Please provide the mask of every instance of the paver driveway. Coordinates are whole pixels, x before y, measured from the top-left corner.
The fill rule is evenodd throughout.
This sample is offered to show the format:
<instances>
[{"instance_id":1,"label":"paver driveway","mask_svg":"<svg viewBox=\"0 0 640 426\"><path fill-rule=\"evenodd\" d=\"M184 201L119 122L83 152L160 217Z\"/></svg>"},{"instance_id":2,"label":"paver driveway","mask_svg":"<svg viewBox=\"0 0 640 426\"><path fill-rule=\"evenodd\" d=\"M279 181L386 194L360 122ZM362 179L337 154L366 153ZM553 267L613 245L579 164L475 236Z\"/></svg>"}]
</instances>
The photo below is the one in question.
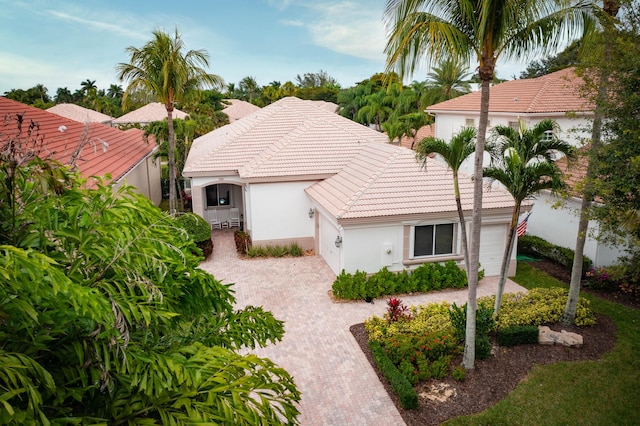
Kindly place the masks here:
<instances>
[{"instance_id":1,"label":"paver driveway","mask_svg":"<svg viewBox=\"0 0 640 426\"><path fill-rule=\"evenodd\" d=\"M285 321L285 336L281 342L253 351L256 355L269 358L291 374L302 394L299 422L303 425L404 425L402 419L349 330L350 326L361 322L373 315L382 316L385 310L385 300L378 300L373 304L363 302L345 303L333 303L328 295L335 276L320 256L312 256L295 258L239 259L235 251L232 230L214 230L214 252L211 260L202 263L202 267L224 283L234 283L238 308L249 305L262 306L273 313L276 318ZM445 300L462 304L466 302L466 290L402 297L407 306ZM494 294L497 280L485 278L478 288L478 296ZM525 290L509 280L505 292Z\"/></svg>"}]
</instances>

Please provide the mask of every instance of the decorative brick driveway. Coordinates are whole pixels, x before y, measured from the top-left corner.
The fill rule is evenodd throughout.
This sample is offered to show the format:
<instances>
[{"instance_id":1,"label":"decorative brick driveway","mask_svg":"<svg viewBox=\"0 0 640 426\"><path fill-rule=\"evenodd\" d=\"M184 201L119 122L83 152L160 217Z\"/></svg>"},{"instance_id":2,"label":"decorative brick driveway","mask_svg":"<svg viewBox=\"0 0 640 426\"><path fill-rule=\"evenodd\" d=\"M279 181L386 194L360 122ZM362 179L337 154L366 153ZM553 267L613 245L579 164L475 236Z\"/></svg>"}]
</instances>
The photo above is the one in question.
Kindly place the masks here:
<instances>
[{"instance_id":1,"label":"decorative brick driveway","mask_svg":"<svg viewBox=\"0 0 640 426\"><path fill-rule=\"evenodd\" d=\"M350 326L361 322L373 315L383 316L386 300L380 299L371 304L363 302L345 303L333 303L328 295L335 276L320 256L292 258L239 259L235 251L232 230L214 230L214 251L212 259L200 265L224 283L234 283L238 308L249 305L262 306L273 313L276 318L285 321L285 336L281 342L253 351L256 355L269 358L292 374L302 395L299 420L302 425L395 425L404 425L403 420L349 330ZM409 306L444 300L461 304L466 302L466 289L404 297L403 302ZM478 296L495 294L497 280L488 278L482 281L478 289ZM522 287L508 280L505 292L524 291Z\"/></svg>"}]
</instances>

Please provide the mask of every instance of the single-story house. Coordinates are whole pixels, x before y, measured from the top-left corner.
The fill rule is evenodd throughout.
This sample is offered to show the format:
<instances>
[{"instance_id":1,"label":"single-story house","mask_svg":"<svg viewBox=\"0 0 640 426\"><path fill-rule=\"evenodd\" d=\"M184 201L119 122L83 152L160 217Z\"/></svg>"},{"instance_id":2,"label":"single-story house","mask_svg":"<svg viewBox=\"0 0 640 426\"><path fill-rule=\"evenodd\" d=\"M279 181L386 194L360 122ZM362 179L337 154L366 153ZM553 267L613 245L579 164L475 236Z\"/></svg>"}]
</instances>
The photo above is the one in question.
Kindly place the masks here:
<instances>
[{"instance_id":1,"label":"single-story house","mask_svg":"<svg viewBox=\"0 0 640 426\"><path fill-rule=\"evenodd\" d=\"M250 235L254 245L283 245L296 242L304 249L313 249L324 258L335 273L362 271L373 273L385 266L394 271L414 268L423 263L453 259L463 265L458 216L454 198L452 175L439 161L430 160L425 171L416 161L414 152L406 148L388 144L386 135L318 107L313 102L287 97L196 139L187 158L183 174L191 180L193 211L206 219L213 213L220 221L228 223L231 208L240 210L242 226ZM481 262L487 276L498 275L513 203L511 196L503 190L495 189L484 193ZM473 193L471 178L467 176L461 178L461 191L469 229L470 225ZM514 257L511 271L516 270Z\"/></svg>"},{"instance_id":2,"label":"single-story house","mask_svg":"<svg viewBox=\"0 0 640 426\"><path fill-rule=\"evenodd\" d=\"M70 164L73 156L79 172L87 181L87 187L94 188L97 182L93 177L111 176L110 182L116 186L121 186L124 182L135 187L138 192L146 196L157 205L161 203L160 164L152 158L157 147L154 138L145 138L143 130L133 129L125 131L114 128L107 125L93 122L85 123L76 121L2 97L0 97L0 113L4 132L17 132L17 116L22 115L24 123L37 123L37 134L43 139L43 150L54 159L64 164Z\"/></svg>"},{"instance_id":3,"label":"single-story house","mask_svg":"<svg viewBox=\"0 0 640 426\"><path fill-rule=\"evenodd\" d=\"M62 103L46 109L46 111L83 123L88 123L93 122L105 124L110 124L114 117L74 104L66 103Z\"/></svg>"},{"instance_id":4,"label":"single-story house","mask_svg":"<svg viewBox=\"0 0 640 426\"><path fill-rule=\"evenodd\" d=\"M111 121L114 126L122 126L138 124L144 126L152 122L166 120L167 118L167 111L164 104L157 102L152 102L142 107L116 118ZM188 114L176 108L175 107L172 113L174 119L186 119Z\"/></svg>"}]
</instances>

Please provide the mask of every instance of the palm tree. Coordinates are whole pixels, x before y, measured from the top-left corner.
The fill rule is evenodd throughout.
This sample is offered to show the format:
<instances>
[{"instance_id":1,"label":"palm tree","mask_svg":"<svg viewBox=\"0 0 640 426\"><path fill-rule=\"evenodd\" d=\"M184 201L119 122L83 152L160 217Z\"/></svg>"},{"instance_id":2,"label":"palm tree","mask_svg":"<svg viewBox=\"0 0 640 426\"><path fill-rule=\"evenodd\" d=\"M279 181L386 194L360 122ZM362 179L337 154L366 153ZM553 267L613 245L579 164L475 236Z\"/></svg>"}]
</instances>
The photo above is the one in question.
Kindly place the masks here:
<instances>
[{"instance_id":1,"label":"palm tree","mask_svg":"<svg viewBox=\"0 0 640 426\"><path fill-rule=\"evenodd\" d=\"M254 98L260 93L260 87L257 82L255 78L250 76L243 78L239 83L239 87L242 92L246 96L249 103L253 103Z\"/></svg>"},{"instance_id":2,"label":"palm tree","mask_svg":"<svg viewBox=\"0 0 640 426\"><path fill-rule=\"evenodd\" d=\"M392 105L393 97L389 96L386 91L387 90L382 89L372 94L365 97L364 102L364 105L359 109L356 115L356 121L361 123L374 124L376 130L381 131L382 127L382 123L388 119L392 115L393 111Z\"/></svg>"},{"instance_id":3,"label":"palm tree","mask_svg":"<svg viewBox=\"0 0 640 426\"><path fill-rule=\"evenodd\" d=\"M564 186L560 170L553 160L558 152L572 158L575 152L571 145L557 138L558 126L555 121L546 119L540 122L530 129L526 128L524 123L520 120L518 130L507 126L498 125L493 128L493 133L495 140L488 148L492 158L492 165L484 169L484 175L492 181L499 181L512 196L515 202L509 227L507 243L502 262L494 309L494 313L498 315L515 238L515 233L523 201L532 197L543 189L557 190Z\"/></svg>"},{"instance_id":4,"label":"palm tree","mask_svg":"<svg viewBox=\"0 0 640 426\"><path fill-rule=\"evenodd\" d=\"M557 50L559 43L572 39L584 28L590 28L592 9L581 4L572 7L569 0L509 0L492 2L473 0L388 0L384 12L390 35L385 49L388 70L397 68L402 77L413 72L424 57L428 63L449 57L464 61L474 58L478 65L478 75L481 81L481 104L474 165L474 199L470 253L470 261L466 342L475 342L475 336L470 336L471 324L475 324L477 275L479 262L480 238L482 207L482 176L483 156L488 120L490 84L494 77L497 60L501 57L518 58ZM466 346L462 364L468 369L473 368L475 359L475 346Z\"/></svg>"},{"instance_id":5,"label":"palm tree","mask_svg":"<svg viewBox=\"0 0 640 426\"><path fill-rule=\"evenodd\" d=\"M159 30L153 31L153 39L141 48L131 46L126 49L131 56L130 63L121 63L117 65L120 80L130 80L123 96L123 108L127 103L129 95L138 91L145 92L152 96L164 105L167 111L169 142L168 154L170 191L169 196L169 211L173 214L176 210L175 134L173 124L173 112L176 102L181 102L198 95L198 90L204 86L221 87L225 84L220 76L207 73L203 67L208 67L208 54L203 50L194 50L184 51L185 45L176 29L174 36Z\"/></svg>"},{"instance_id":6,"label":"palm tree","mask_svg":"<svg viewBox=\"0 0 640 426\"><path fill-rule=\"evenodd\" d=\"M73 101L73 95L70 90L66 87L62 88L58 88L56 92L55 100L56 104L65 103L69 103Z\"/></svg>"},{"instance_id":7,"label":"palm tree","mask_svg":"<svg viewBox=\"0 0 640 426\"><path fill-rule=\"evenodd\" d=\"M121 85L111 84L108 90L107 91L107 96L110 98L122 98L124 91Z\"/></svg>"},{"instance_id":8,"label":"palm tree","mask_svg":"<svg viewBox=\"0 0 640 426\"><path fill-rule=\"evenodd\" d=\"M465 262L465 268L468 274L470 269L466 227L466 223L462 207L459 185L459 178L458 173L462 164L475 150L475 140L477 136L475 128L467 127L452 137L451 141L448 143L441 139L432 137L423 138L416 146L416 157L423 167L427 167L427 160L431 154L439 154L451 169L453 174L454 193L461 229L461 241Z\"/></svg>"},{"instance_id":9,"label":"palm tree","mask_svg":"<svg viewBox=\"0 0 640 426\"><path fill-rule=\"evenodd\" d=\"M471 75L467 70L466 64L455 59L448 58L444 60L429 73L427 74L429 87L428 94L428 101L430 105L442 102L469 93L471 90L469 79Z\"/></svg>"},{"instance_id":10,"label":"palm tree","mask_svg":"<svg viewBox=\"0 0 640 426\"><path fill-rule=\"evenodd\" d=\"M88 93L91 89L97 89L97 88L96 84L95 86L96 80L93 80L87 79L80 84L82 89L81 89L84 93Z\"/></svg>"}]
</instances>

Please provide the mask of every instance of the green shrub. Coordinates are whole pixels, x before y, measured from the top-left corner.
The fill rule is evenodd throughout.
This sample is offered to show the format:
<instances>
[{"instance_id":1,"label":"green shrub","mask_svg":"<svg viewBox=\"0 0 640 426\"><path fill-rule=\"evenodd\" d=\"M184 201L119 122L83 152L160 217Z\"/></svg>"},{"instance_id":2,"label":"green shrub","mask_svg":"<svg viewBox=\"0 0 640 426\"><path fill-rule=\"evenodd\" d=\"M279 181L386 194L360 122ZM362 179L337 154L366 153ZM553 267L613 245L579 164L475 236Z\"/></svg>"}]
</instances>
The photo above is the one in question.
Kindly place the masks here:
<instances>
[{"instance_id":1,"label":"green shrub","mask_svg":"<svg viewBox=\"0 0 640 426\"><path fill-rule=\"evenodd\" d=\"M418 407L418 396L410 382L406 378L396 367L387 356L379 342L374 340L369 342L369 346L373 357L380 370L389 383L392 389L399 399L401 406L406 409L414 409Z\"/></svg>"},{"instance_id":2,"label":"green shrub","mask_svg":"<svg viewBox=\"0 0 640 426\"><path fill-rule=\"evenodd\" d=\"M489 336L491 332L495 329L496 324L493 315L493 307L479 304L476 311L476 327L475 350L476 359L485 359L490 355L491 347ZM455 336L459 342L464 343L466 339L466 325L467 303L459 308L454 302L449 313L452 324L455 330Z\"/></svg>"},{"instance_id":3,"label":"green shrub","mask_svg":"<svg viewBox=\"0 0 640 426\"><path fill-rule=\"evenodd\" d=\"M564 312L569 289L558 287L553 288L534 288L525 293L504 293L499 315L496 319L496 328L500 330L511 326L552 324L559 322ZM595 316L589 307L590 303L587 299L579 297L574 324L580 326L595 324ZM488 296L478 299L478 306L494 307L495 296Z\"/></svg>"},{"instance_id":4,"label":"green shrub","mask_svg":"<svg viewBox=\"0 0 640 426\"><path fill-rule=\"evenodd\" d=\"M530 325L528 326L514 326L506 328L497 332L496 337L497 343L502 346L513 346L523 344L534 344L538 343L539 330L537 326Z\"/></svg>"},{"instance_id":5,"label":"green shrub","mask_svg":"<svg viewBox=\"0 0 640 426\"><path fill-rule=\"evenodd\" d=\"M368 298L376 298L389 295L432 291L447 288L463 288L467 286L466 273L453 261L449 261L443 264L437 263L427 263L421 265L410 273L405 270L397 273L389 271L385 266L376 273L367 278L366 273L357 270L352 280L347 279L348 274L343 270L334 282L332 289L334 296L350 300L364 300ZM349 289L348 285L354 287Z\"/></svg>"},{"instance_id":6,"label":"green shrub","mask_svg":"<svg viewBox=\"0 0 640 426\"><path fill-rule=\"evenodd\" d=\"M466 370L463 366L459 366L452 370L452 377L457 381L463 381L466 377Z\"/></svg>"},{"instance_id":7,"label":"green shrub","mask_svg":"<svg viewBox=\"0 0 640 426\"><path fill-rule=\"evenodd\" d=\"M210 226L203 218L196 214L192 213L185 213L176 217L175 220L176 225L185 230L191 239L195 242L197 247L201 250L202 254L205 259L209 258L213 251L213 243L211 237L211 230Z\"/></svg>"},{"instance_id":8,"label":"green shrub","mask_svg":"<svg viewBox=\"0 0 640 426\"><path fill-rule=\"evenodd\" d=\"M284 246L278 245L254 246L249 247L246 251L246 255L253 258L256 257L280 257L289 256L298 257L303 255L302 249L296 242Z\"/></svg>"},{"instance_id":9,"label":"green shrub","mask_svg":"<svg viewBox=\"0 0 640 426\"><path fill-rule=\"evenodd\" d=\"M192 213L185 213L176 217L175 220L177 225L186 230L192 240L197 243L198 242L206 241L211 239L211 227L203 218L196 214Z\"/></svg>"},{"instance_id":10,"label":"green shrub","mask_svg":"<svg viewBox=\"0 0 640 426\"><path fill-rule=\"evenodd\" d=\"M541 256L556 262L564 266L570 271L573 265L574 251L568 248L555 245L537 236L525 235L518 239L518 254L526 254L536 256ZM582 277L592 268L593 263L591 259L583 255Z\"/></svg>"},{"instance_id":11,"label":"green shrub","mask_svg":"<svg viewBox=\"0 0 640 426\"><path fill-rule=\"evenodd\" d=\"M480 337L476 337L475 348L475 355L476 359L481 360L487 359L491 354L491 343L489 338L484 336Z\"/></svg>"}]
</instances>

